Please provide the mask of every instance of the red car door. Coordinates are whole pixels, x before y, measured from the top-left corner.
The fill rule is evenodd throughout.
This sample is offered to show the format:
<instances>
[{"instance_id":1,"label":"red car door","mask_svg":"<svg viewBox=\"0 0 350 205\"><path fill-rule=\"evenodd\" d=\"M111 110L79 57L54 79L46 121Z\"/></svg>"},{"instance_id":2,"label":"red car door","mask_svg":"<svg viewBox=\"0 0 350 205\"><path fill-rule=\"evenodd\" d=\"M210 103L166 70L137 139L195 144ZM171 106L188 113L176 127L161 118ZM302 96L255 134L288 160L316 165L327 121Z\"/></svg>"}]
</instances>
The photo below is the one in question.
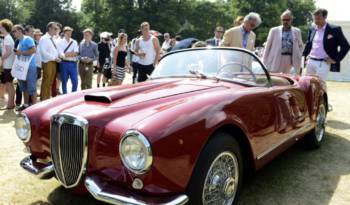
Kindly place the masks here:
<instances>
[{"instance_id":1,"label":"red car door","mask_svg":"<svg viewBox=\"0 0 350 205\"><path fill-rule=\"evenodd\" d=\"M277 114L276 132L281 137L279 144L282 144L290 139L295 137L305 132L309 128L310 124L308 115L307 104L304 92L295 85L288 86L278 86L272 87L276 104Z\"/></svg>"}]
</instances>

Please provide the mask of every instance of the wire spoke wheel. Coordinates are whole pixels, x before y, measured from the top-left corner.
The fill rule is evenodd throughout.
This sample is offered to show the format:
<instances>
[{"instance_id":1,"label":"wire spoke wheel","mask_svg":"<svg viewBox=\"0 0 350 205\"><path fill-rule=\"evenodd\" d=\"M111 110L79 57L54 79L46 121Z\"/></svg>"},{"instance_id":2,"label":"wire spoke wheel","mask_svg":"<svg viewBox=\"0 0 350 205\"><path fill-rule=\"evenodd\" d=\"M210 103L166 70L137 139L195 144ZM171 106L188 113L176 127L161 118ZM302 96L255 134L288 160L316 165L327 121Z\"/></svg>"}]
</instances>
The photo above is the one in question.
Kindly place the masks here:
<instances>
[{"instance_id":1,"label":"wire spoke wheel","mask_svg":"<svg viewBox=\"0 0 350 205\"><path fill-rule=\"evenodd\" d=\"M316 138L318 142L321 142L323 138L325 133L326 115L326 109L324 104L321 104L319 108L319 110L316 122L315 132Z\"/></svg>"},{"instance_id":2,"label":"wire spoke wheel","mask_svg":"<svg viewBox=\"0 0 350 205\"><path fill-rule=\"evenodd\" d=\"M234 153L227 151L221 153L215 158L210 167L206 176L203 189L202 198L203 205L230 205L233 203L237 191L239 175L239 169L238 160Z\"/></svg>"}]
</instances>

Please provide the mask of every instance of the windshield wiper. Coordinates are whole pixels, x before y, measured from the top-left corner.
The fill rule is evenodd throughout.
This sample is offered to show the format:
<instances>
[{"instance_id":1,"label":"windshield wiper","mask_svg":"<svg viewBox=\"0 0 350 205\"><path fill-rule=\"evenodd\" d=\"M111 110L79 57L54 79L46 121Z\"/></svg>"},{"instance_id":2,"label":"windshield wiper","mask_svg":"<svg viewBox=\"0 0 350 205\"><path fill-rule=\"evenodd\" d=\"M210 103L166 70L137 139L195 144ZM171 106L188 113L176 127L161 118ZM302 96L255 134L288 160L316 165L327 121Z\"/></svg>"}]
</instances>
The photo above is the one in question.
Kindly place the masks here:
<instances>
[{"instance_id":1,"label":"windshield wiper","mask_svg":"<svg viewBox=\"0 0 350 205\"><path fill-rule=\"evenodd\" d=\"M189 74L190 73L197 76L202 79L206 79L209 77L203 73L199 72L201 71L195 70L189 70Z\"/></svg>"}]
</instances>

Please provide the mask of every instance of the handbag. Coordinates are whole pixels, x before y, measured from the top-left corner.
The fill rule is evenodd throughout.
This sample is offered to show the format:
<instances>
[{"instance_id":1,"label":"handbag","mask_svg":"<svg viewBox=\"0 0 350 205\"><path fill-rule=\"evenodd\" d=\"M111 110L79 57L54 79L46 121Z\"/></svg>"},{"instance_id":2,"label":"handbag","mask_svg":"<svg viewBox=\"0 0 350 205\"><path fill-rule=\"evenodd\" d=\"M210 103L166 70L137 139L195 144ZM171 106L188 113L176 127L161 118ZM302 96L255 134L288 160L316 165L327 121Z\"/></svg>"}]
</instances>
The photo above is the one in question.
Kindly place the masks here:
<instances>
[{"instance_id":1,"label":"handbag","mask_svg":"<svg viewBox=\"0 0 350 205\"><path fill-rule=\"evenodd\" d=\"M107 79L111 79L112 76L111 67L112 66L110 62L111 61L110 58L106 58L106 60L103 66L103 74Z\"/></svg>"},{"instance_id":2,"label":"handbag","mask_svg":"<svg viewBox=\"0 0 350 205\"><path fill-rule=\"evenodd\" d=\"M28 70L31 62L34 56L35 55L27 56L19 55L21 56L16 56L16 57L11 70L11 73L13 77L19 79L17 80L21 80L25 81L27 77Z\"/></svg>"}]
</instances>

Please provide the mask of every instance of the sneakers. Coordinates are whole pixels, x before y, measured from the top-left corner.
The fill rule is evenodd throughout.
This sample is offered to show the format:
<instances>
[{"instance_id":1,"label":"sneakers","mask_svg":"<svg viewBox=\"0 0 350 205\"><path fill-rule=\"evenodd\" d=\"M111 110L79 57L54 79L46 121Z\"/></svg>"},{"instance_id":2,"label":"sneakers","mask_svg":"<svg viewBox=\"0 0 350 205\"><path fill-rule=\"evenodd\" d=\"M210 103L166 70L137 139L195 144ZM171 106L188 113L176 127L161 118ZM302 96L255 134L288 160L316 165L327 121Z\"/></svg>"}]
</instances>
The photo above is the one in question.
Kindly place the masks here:
<instances>
[{"instance_id":1,"label":"sneakers","mask_svg":"<svg viewBox=\"0 0 350 205\"><path fill-rule=\"evenodd\" d=\"M20 112L24 110L30 106L28 105L24 104L18 107L17 105L16 108L15 107L16 111Z\"/></svg>"}]
</instances>

